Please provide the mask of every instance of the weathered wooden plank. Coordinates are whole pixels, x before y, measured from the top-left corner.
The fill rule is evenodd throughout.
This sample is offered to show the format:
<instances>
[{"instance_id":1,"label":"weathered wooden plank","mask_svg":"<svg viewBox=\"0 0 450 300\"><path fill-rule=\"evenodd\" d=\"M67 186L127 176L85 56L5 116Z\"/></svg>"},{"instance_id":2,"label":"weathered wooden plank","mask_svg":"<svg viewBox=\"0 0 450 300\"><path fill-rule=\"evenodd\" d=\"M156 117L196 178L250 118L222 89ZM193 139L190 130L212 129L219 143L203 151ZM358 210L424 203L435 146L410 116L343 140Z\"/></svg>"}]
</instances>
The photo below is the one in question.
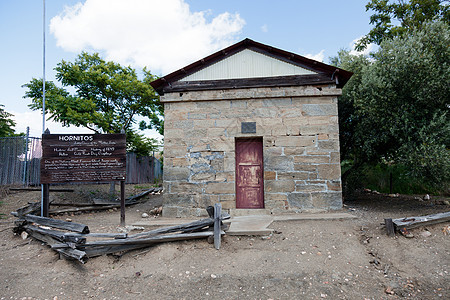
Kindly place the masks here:
<instances>
[{"instance_id":1,"label":"weathered wooden plank","mask_svg":"<svg viewBox=\"0 0 450 300\"><path fill-rule=\"evenodd\" d=\"M128 234L124 233L119 233L115 234L107 233L82 234L76 233L65 233L61 234L60 232L54 232L50 231L37 227L33 228L27 228L31 231L38 232L39 234L53 236L54 239L62 242L54 246L52 244L52 248L59 249L65 248L69 248L69 247L74 249L79 246L86 243L86 238L90 237L103 238L126 239Z\"/></svg>"},{"instance_id":2,"label":"weathered wooden plank","mask_svg":"<svg viewBox=\"0 0 450 300\"><path fill-rule=\"evenodd\" d=\"M214 206L214 245L217 250L221 249L220 248L221 242L221 218L220 220L221 212L221 207L222 209L221 203L216 203Z\"/></svg>"},{"instance_id":3,"label":"weathered wooden plank","mask_svg":"<svg viewBox=\"0 0 450 300\"><path fill-rule=\"evenodd\" d=\"M88 226L83 224L73 222L69 222L61 220L31 215L28 214L21 217L21 218L27 220L25 221L36 223L42 225L60 229L86 234L90 232Z\"/></svg>"},{"instance_id":4,"label":"weathered wooden plank","mask_svg":"<svg viewBox=\"0 0 450 300\"><path fill-rule=\"evenodd\" d=\"M26 229L27 232L35 232L39 233L43 235L47 235L61 242L70 242L78 244L83 244L86 242L86 238L82 236L77 236L68 234L64 232L59 231L50 229L46 229L32 225L24 225L26 226L22 226Z\"/></svg>"},{"instance_id":5,"label":"weathered wooden plank","mask_svg":"<svg viewBox=\"0 0 450 300\"><path fill-rule=\"evenodd\" d=\"M30 203L27 205L18 209L17 210L16 212L12 212L13 215L17 216L21 217L20 216L28 214L34 214L40 212L41 204L40 202L33 202L35 203Z\"/></svg>"},{"instance_id":6,"label":"weathered wooden plank","mask_svg":"<svg viewBox=\"0 0 450 300\"><path fill-rule=\"evenodd\" d=\"M128 234L126 233L91 233L87 234L75 233L69 232L71 233L64 233L64 236L67 237L71 237L90 238L109 238L120 239L124 239L128 237Z\"/></svg>"},{"instance_id":7,"label":"weathered wooden plank","mask_svg":"<svg viewBox=\"0 0 450 300\"><path fill-rule=\"evenodd\" d=\"M116 205L102 206L97 206L77 207L64 209L52 210L51 209L50 214L55 214L71 212L91 211L94 210L106 210L120 207L120 204Z\"/></svg>"},{"instance_id":8,"label":"weathered wooden plank","mask_svg":"<svg viewBox=\"0 0 450 300\"><path fill-rule=\"evenodd\" d=\"M207 218L199 220L193 222L184 224L171 226L162 228L155 229L150 231L140 233L129 236L129 238L135 238L148 237L160 234L175 232L190 232L194 231L210 226L214 225L214 220L210 218ZM225 220L230 218L230 215L226 213L222 213L221 220Z\"/></svg>"},{"instance_id":9,"label":"weathered wooden plank","mask_svg":"<svg viewBox=\"0 0 450 300\"><path fill-rule=\"evenodd\" d=\"M185 224L177 225L161 228L156 229L149 231L136 234L129 236L129 238L142 238L154 236L160 234L183 231L184 230L191 231L197 229L203 228L209 226L213 224L213 220L209 218L205 219L203 219L189 223Z\"/></svg>"},{"instance_id":10,"label":"weathered wooden plank","mask_svg":"<svg viewBox=\"0 0 450 300\"><path fill-rule=\"evenodd\" d=\"M132 200L136 200L145 196L150 193L155 191L156 188L153 188L149 189L138 194L127 198L126 200L128 201Z\"/></svg>"},{"instance_id":11,"label":"weathered wooden plank","mask_svg":"<svg viewBox=\"0 0 450 300\"><path fill-rule=\"evenodd\" d=\"M41 191L41 188L9 188L9 190L14 191ZM74 192L74 189L50 189L50 192Z\"/></svg>"},{"instance_id":12,"label":"weathered wooden plank","mask_svg":"<svg viewBox=\"0 0 450 300\"><path fill-rule=\"evenodd\" d=\"M89 258L102 255L115 253L139 249L151 246L158 243L171 241L186 240L186 234L180 234L184 237L180 239L175 239L175 237L171 240L163 240L162 235L159 241L152 240L145 243L139 244L132 244L118 245L104 246L86 247L84 250ZM198 237L199 232L195 234L198 236L189 238L188 239L198 238L198 239L206 237L213 236L213 232L208 231L204 233L210 233ZM222 231L222 235L226 233ZM172 236L174 235L169 235Z\"/></svg>"},{"instance_id":13,"label":"weathered wooden plank","mask_svg":"<svg viewBox=\"0 0 450 300\"><path fill-rule=\"evenodd\" d=\"M103 255L116 253L134 250L145 248L149 246L150 245L143 244L139 244L137 245L129 245L111 246L97 247L85 249L84 251L89 258L90 258Z\"/></svg>"},{"instance_id":14,"label":"weathered wooden plank","mask_svg":"<svg viewBox=\"0 0 450 300\"><path fill-rule=\"evenodd\" d=\"M121 207L120 202L105 202L101 203L50 203L50 205L55 206L71 206L75 208L60 209L56 210L51 210L50 213L53 214L63 213L70 212L87 211L94 210L104 210ZM152 188L136 195L129 197L125 200L125 206L136 204L138 199L141 198L150 193L161 190L161 188Z\"/></svg>"},{"instance_id":15,"label":"weathered wooden plank","mask_svg":"<svg viewBox=\"0 0 450 300\"><path fill-rule=\"evenodd\" d=\"M410 229L426 225L436 224L438 223L450 221L450 212L443 212L445 213L440 213L429 215L424 216L410 217L397 219L393 219L392 221L398 230L398 228L403 228Z\"/></svg>"},{"instance_id":16,"label":"weathered wooden plank","mask_svg":"<svg viewBox=\"0 0 450 300\"><path fill-rule=\"evenodd\" d=\"M164 235L160 235L144 238L132 238L111 240L101 241L87 242L80 246L86 248L100 246L125 245L129 245L134 244L132 245L145 244L152 244L165 242L185 240L205 238L214 234L210 231L203 231L205 232L185 233ZM225 233L222 231L223 235Z\"/></svg>"},{"instance_id":17,"label":"weathered wooden plank","mask_svg":"<svg viewBox=\"0 0 450 300\"><path fill-rule=\"evenodd\" d=\"M116 205L118 204L113 202L97 203L80 203L82 202L74 203L66 203L50 202L50 205L53 206L72 207L83 207L96 206L100 207L105 206Z\"/></svg>"},{"instance_id":18,"label":"weathered wooden plank","mask_svg":"<svg viewBox=\"0 0 450 300\"><path fill-rule=\"evenodd\" d=\"M81 234L82 237L86 237L87 238L91 237L98 238L106 238L123 239L128 238L128 234L126 233L91 233L87 234Z\"/></svg>"},{"instance_id":19,"label":"weathered wooden plank","mask_svg":"<svg viewBox=\"0 0 450 300\"><path fill-rule=\"evenodd\" d=\"M85 252L78 249L72 249L68 247L67 248L61 249L55 249L57 252L62 254L66 257L72 258L77 260L84 264L86 262L88 258ZM53 238L47 235L34 231L29 232L32 237L45 243L51 247L58 247L58 245L62 245L66 246L66 244L61 243Z\"/></svg>"}]
</instances>

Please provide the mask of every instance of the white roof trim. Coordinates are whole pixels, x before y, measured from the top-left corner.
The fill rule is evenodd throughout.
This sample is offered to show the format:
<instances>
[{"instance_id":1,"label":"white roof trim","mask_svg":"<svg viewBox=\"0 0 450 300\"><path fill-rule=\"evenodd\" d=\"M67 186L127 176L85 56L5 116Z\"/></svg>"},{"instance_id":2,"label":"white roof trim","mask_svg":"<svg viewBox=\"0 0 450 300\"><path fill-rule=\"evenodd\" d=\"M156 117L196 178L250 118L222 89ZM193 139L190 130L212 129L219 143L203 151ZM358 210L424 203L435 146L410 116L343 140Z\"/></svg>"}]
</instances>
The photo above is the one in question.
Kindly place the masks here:
<instances>
[{"instance_id":1,"label":"white roof trim","mask_svg":"<svg viewBox=\"0 0 450 300\"><path fill-rule=\"evenodd\" d=\"M317 74L317 73L290 63L253 51L249 49L245 49L237 53L201 70L179 80L180 81L199 81L248 78L274 77L278 76L305 75Z\"/></svg>"}]
</instances>

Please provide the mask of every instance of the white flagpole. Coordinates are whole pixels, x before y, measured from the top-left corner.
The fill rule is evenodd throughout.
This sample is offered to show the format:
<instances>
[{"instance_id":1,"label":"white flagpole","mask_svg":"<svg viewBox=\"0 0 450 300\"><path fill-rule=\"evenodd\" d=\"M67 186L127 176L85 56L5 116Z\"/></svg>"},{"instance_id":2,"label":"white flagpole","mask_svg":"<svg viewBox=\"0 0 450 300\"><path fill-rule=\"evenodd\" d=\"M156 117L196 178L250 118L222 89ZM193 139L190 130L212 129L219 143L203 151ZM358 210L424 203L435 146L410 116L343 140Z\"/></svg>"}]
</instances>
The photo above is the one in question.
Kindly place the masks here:
<instances>
[{"instance_id":1,"label":"white flagpole","mask_svg":"<svg viewBox=\"0 0 450 300\"><path fill-rule=\"evenodd\" d=\"M45 44L46 33L45 10L45 0L43 0L43 122L42 133L46 132L45 131L45 107L46 89L45 91L46 86L45 81L46 80L45 75L45 49L46 51Z\"/></svg>"},{"instance_id":2,"label":"white flagpole","mask_svg":"<svg viewBox=\"0 0 450 300\"><path fill-rule=\"evenodd\" d=\"M43 105L43 121L42 126L43 124L42 130L42 134L44 134L45 130L45 93L46 95L45 86L45 57L45 41L46 33L45 35L46 30L45 13L45 0L43 0ZM44 184L41 184L41 215L43 218L44 214Z\"/></svg>"}]
</instances>

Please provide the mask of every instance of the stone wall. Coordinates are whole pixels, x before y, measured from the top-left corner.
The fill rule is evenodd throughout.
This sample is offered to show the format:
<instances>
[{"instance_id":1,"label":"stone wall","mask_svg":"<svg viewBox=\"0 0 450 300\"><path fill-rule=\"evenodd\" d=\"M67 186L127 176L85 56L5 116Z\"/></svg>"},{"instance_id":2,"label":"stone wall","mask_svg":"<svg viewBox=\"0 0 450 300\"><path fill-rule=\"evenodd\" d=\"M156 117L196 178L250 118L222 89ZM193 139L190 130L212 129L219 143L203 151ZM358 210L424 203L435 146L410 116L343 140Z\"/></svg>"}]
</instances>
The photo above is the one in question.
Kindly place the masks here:
<instances>
[{"instance_id":1,"label":"stone wall","mask_svg":"<svg viewBox=\"0 0 450 300\"><path fill-rule=\"evenodd\" d=\"M171 217L200 216L206 214L204 207L220 202L224 209L235 209L235 137L263 137L264 157L264 194L265 208L277 213L289 211L304 211L334 209L340 209L342 205L339 152L337 98L342 91L332 86L302 86L297 87L261 88L203 91L165 94L161 99L165 106L164 159L164 202L163 215ZM256 122L256 134L241 134L241 122Z\"/></svg>"}]
</instances>

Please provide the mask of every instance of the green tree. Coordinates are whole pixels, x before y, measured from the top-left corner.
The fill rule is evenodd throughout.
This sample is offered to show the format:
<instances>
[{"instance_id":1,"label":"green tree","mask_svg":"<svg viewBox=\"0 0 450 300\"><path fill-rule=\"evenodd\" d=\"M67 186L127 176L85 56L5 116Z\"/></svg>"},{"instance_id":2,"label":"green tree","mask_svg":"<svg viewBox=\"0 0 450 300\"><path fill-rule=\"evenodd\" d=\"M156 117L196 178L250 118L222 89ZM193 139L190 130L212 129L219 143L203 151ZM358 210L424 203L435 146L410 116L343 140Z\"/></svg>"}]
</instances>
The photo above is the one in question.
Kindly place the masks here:
<instances>
[{"instance_id":1,"label":"green tree","mask_svg":"<svg viewBox=\"0 0 450 300\"><path fill-rule=\"evenodd\" d=\"M354 73L350 80L345 84L342 95L339 99L338 103L339 119L340 144L341 152L341 161L350 159L355 161L355 163L362 162L362 154L359 145L361 144L360 137L362 136L356 133L359 128L360 118L362 117L356 109L356 101L361 98L361 87L363 75L372 63L368 56L362 55L352 55L349 50L340 50L337 56L330 58L331 64Z\"/></svg>"},{"instance_id":2,"label":"green tree","mask_svg":"<svg viewBox=\"0 0 450 300\"><path fill-rule=\"evenodd\" d=\"M134 152L138 156L151 156L155 152L159 151L158 147L159 143L156 139L152 138L145 137L144 135L140 134L133 130L129 130L127 133L127 152Z\"/></svg>"},{"instance_id":3,"label":"green tree","mask_svg":"<svg viewBox=\"0 0 450 300\"><path fill-rule=\"evenodd\" d=\"M432 22L412 31L410 35L395 38L382 43L379 51L374 54L375 63L363 74L361 96L355 103L362 117L360 127L366 137L361 145L363 151L369 154L369 158L376 159L382 157L386 159L406 164L411 175L425 178L432 182L440 183L449 179L450 163L448 148L450 147L450 123L449 106L450 84L450 28L448 24L443 22Z\"/></svg>"},{"instance_id":4,"label":"green tree","mask_svg":"<svg viewBox=\"0 0 450 300\"><path fill-rule=\"evenodd\" d=\"M372 57L373 62L363 60L359 57L352 57L343 52L333 62L356 72L349 85L344 87L341 106L345 108L340 112L341 136L345 145L352 144L344 153L344 159L352 159L357 168L364 163L373 163L386 162L405 166L409 176L422 179L430 185L441 185L450 182L450 121L449 106L450 84L450 27L446 22L434 22L425 23L421 28L412 30L410 34L383 41L379 49Z\"/></svg>"},{"instance_id":5,"label":"green tree","mask_svg":"<svg viewBox=\"0 0 450 300\"><path fill-rule=\"evenodd\" d=\"M366 48L368 44L373 43L380 45L383 40L390 39L397 37L402 36L406 33L419 28L424 24L432 20L441 20L449 25L450 21L449 0L411 0L407 1L401 0L392 1L386 0L371 0L366 6L366 11L370 10L374 12L370 19L370 24L374 25L373 29L357 43L356 50L362 50Z\"/></svg>"},{"instance_id":6,"label":"green tree","mask_svg":"<svg viewBox=\"0 0 450 300\"><path fill-rule=\"evenodd\" d=\"M89 54L83 51L73 63L64 60L56 66L56 77L63 87L58 87L52 82L46 82L46 111L53 120L60 122L65 126L85 127L99 133L118 133L123 129L130 135L137 135L132 129L138 115L146 117L148 121L143 121L138 125L142 128L154 128L163 133L163 109L158 96L148 83L157 78L144 68L142 81L138 77L136 71L130 67L124 67L117 63L104 61L98 54ZM32 103L28 106L34 110L42 110L42 80L33 78L30 82L23 86L27 88L24 98L32 98ZM66 88L75 92L70 93ZM136 142L140 140L130 139Z\"/></svg>"},{"instance_id":7,"label":"green tree","mask_svg":"<svg viewBox=\"0 0 450 300\"><path fill-rule=\"evenodd\" d=\"M0 104L0 137L7 137L16 136L14 128L15 124L14 120L11 119L12 116L14 116L3 109L4 105Z\"/></svg>"}]
</instances>

